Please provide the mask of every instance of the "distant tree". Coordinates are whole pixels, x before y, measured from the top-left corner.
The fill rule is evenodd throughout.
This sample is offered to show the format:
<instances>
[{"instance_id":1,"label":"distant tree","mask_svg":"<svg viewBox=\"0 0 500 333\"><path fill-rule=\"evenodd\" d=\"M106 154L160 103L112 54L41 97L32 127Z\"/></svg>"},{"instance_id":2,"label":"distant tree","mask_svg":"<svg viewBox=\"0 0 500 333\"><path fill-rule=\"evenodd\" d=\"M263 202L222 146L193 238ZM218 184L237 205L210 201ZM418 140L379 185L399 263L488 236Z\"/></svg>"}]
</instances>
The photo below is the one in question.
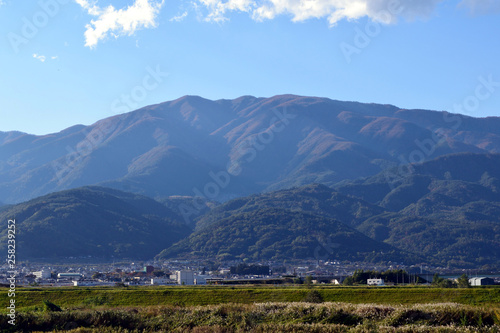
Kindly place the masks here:
<instances>
[{"instance_id":1,"label":"distant tree","mask_svg":"<svg viewBox=\"0 0 500 333\"><path fill-rule=\"evenodd\" d=\"M281 267L277 267L273 268L273 273L286 273L286 267L284 266L279 266Z\"/></svg>"},{"instance_id":2,"label":"distant tree","mask_svg":"<svg viewBox=\"0 0 500 333\"><path fill-rule=\"evenodd\" d=\"M468 276L466 274L462 274L458 279L458 287L461 288L467 288L471 287Z\"/></svg>"},{"instance_id":3,"label":"distant tree","mask_svg":"<svg viewBox=\"0 0 500 333\"><path fill-rule=\"evenodd\" d=\"M254 265L240 264L236 266L231 266L230 269L231 274L244 275L268 275L269 273L269 266L265 265Z\"/></svg>"},{"instance_id":4,"label":"distant tree","mask_svg":"<svg viewBox=\"0 0 500 333\"><path fill-rule=\"evenodd\" d=\"M370 270L366 271L362 270L357 270L353 273L352 278L354 284L367 284L367 279L382 279L386 282L401 283L410 283L410 278L407 272L403 270L399 269L400 270L388 270L383 272Z\"/></svg>"},{"instance_id":5,"label":"distant tree","mask_svg":"<svg viewBox=\"0 0 500 333\"><path fill-rule=\"evenodd\" d=\"M347 286L351 286L354 285L354 281L353 277L346 277L343 282L343 285Z\"/></svg>"},{"instance_id":6,"label":"distant tree","mask_svg":"<svg viewBox=\"0 0 500 333\"><path fill-rule=\"evenodd\" d=\"M312 281L313 279L311 275L307 275L309 276L306 276L305 281L304 283L309 287L313 286L312 285Z\"/></svg>"},{"instance_id":7,"label":"distant tree","mask_svg":"<svg viewBox=\"0 0 500 333\"><path fill-rule=\"evenodd\" d=\"M435 275L434 273L433 279L431 284L434 286L442 288L452 288L457 286L458 285L454 282L448 279L445 279L441 277L436 273Z\"/></svg>"},{"instance_id":8,"label":"distant tree","mask_svg":"<svg viewBox=\"0 0 500 333\"><path fill-rule=\"evenodd\" d=\"M448 279L444 279L439 285L439 287L446 288L452 288L457 287L457 284L455 282Z\"/></svg>"},{"instance_id":9,"label":"distant tree","mask_svg":"<svg viewBox=\"0 0 500 333\"><path fill-rule=\"evenodd\" d=\"M431 284L433 285L437 285L444 279L440 277L439 276L436 272L433 277L432 282Z\"/></svg>"}]
</instances>

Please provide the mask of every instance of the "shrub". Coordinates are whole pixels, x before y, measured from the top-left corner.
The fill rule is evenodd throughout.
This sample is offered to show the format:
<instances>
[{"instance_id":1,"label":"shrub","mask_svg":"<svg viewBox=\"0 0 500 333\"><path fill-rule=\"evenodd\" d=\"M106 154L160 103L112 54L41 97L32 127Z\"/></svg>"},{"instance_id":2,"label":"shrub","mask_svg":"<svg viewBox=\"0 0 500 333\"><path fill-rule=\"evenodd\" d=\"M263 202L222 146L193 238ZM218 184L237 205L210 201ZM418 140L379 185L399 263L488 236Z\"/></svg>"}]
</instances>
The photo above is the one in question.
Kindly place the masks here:
<instances>
[{"instance_id":1,"label":"shrub","mask_svg":"<svg viewBox=\"0 0 500 333\"><path fill-rule=\"evenodd\" d=\"M324 301L322 295L316 290L310 290L307 295L304 297L303 302L314 303L321 303Z\"/></svg>"},{"instance_id":2,"label":"shrub","mask_svg":"<svg viewBox=\"0 0 500 333\"><path fill-rule=\"evenodd\" d=\"M61 312L62 310L59 306L53 303L48 300L44 300L43 303L44 303L43 310L45 312Z\"/></svg>"}]
</instances>

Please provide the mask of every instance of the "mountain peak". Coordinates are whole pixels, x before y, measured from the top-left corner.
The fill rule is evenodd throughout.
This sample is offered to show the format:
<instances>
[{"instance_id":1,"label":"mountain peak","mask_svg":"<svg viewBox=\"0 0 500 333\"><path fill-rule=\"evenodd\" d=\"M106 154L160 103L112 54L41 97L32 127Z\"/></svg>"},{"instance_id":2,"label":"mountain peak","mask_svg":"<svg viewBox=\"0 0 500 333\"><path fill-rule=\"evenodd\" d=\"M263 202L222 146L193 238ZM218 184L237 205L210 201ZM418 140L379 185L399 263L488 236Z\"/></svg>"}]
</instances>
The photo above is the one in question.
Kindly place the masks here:
<instances>
[{"instance_id":1,"label":"mountain peak","mask_svg":"<svg viewBox=\"0 0 500 333\"><path fill-rule=\"evenodd\" d=\"M427 160L448 154L465 152L480 153L500 153L500 134L496 123L500 118L464 118L459 127L453 129L444 113L424 110L402 110L392 106L339 101L323 98L283 94L267 98L248 96L214 101L197 96L188 95L172 101L149 106L124 114L103 119L90 126L77 125L60 132L41 137L16 132L0 133L0 201L12 204L51 192L87 185L102 185L153 196L185 195L193 197L198 190L210 200L220 201L265 190L272 190L315 183L331 186L343 180L372 176L388 167L399 165L401 156L408 159L417 152ZM228 185L213 190L216 195L204 194L204 187L214 182L214 176L224 174L225 180L230 174ZM433 142L436 128L444 128L445 138L438 143ZM216 180L223 185L227 181Z\"/></svg>"}]
</instances>

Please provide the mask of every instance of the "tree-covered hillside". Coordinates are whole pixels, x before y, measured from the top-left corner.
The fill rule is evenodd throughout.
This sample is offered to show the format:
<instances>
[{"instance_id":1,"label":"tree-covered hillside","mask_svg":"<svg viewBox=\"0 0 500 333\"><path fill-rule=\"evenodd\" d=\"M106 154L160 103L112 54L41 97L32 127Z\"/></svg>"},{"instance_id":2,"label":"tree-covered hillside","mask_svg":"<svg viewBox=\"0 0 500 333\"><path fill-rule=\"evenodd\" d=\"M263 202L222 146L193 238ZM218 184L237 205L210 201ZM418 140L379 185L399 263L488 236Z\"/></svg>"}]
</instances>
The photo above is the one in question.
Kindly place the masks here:
<instances>
[{"instance_id":1,"label":"tree-covered hillside","mask_svg":"<svg viewBox=\"0 0 500 333\"><path fill-rule=\"evenodd\" d=\"M185 237L190 233L190 229L182 222L179 216L163 205L149 198L137 195L104 188L87 187L50 194L0 211L0 220L16 219L16 256L17 260L58 259L73 257L92 257L100 259L120 258L147 259L152 257L164 248ZM1 231L0 247L7 251L7 227Z\"/></svg>"},{"instance_id":2,"label":"tree-covered hillside","mask_svg":"<svg viewBox=\"0 0 500 333\"><path fill-rule=\"evenodd\" d=\"M329 259L363 261L386 261L393 260L402 261L405 257L401 252L386 244L378 242L365 236L361 233L331 218L310 213L279 208L262 207L257 209L233 212L228 217L220 217L213 223L197 230L191 235L160 254L159 258L199 258L236 259L262 260L267 259L281 260L290 259Z\"/></svg>"}]
</instances>

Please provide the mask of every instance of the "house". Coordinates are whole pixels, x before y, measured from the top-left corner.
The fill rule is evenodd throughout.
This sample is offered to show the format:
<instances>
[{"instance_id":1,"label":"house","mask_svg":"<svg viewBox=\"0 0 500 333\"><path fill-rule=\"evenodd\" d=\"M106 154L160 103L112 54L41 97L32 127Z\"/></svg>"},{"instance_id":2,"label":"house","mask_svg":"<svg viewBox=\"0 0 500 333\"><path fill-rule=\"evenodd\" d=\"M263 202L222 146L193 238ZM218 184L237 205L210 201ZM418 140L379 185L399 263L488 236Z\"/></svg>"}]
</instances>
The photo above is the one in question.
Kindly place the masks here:
<instances>
[{"instance_id":1,"label":"house","mask_svg":"<svg viewBox=\"0 0 500 333\"><path fill-rule=\"evenodd\" d=\"M486 277L477 277L469 279L469 282L471 286L479 286L490 285L494 285L495 283L494 279Z\"/></svg>"},{"instance_id":2,"label":"house","mask_svg":"<svg viewBox=\"0 0 500 333\"><path fill-rule=\"evenodd\" d=\"M367 283L368 285L377 286L383 286L384 284L384 280L382 279L367 279Z\"/></svg>"}]
</instances>

